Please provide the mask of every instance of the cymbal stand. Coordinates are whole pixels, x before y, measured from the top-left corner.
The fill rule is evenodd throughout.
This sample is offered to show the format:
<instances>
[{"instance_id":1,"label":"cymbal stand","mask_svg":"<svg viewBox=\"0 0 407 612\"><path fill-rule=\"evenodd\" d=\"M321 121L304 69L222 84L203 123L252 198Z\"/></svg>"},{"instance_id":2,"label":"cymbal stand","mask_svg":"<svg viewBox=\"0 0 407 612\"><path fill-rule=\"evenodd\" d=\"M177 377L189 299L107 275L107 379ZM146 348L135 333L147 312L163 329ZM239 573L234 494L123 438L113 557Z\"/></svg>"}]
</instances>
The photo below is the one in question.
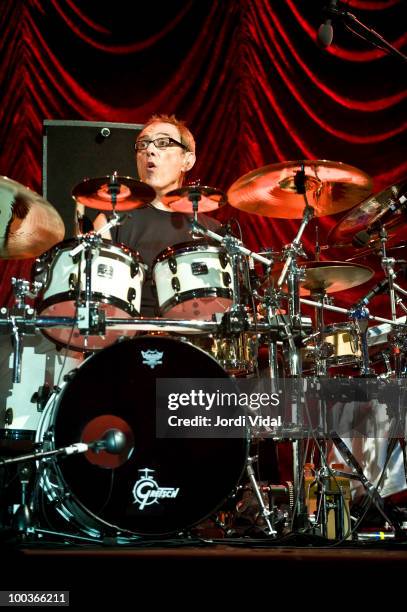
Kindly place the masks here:
<instances>
[{"instance_id":1,"label":"cymbal stand","mask_svg":"<svg viewBox=\"0 0 407 612\"><path fill-rule=\"evenodd\" d=\"M350 316L353 320L355 324L358 336L358 338L362 354L362 361L360 369L360 375L364 377L372 376L374 373L370 366L370 359L367 340L368 328L369 310L362 306L350 311Z\"/></svg>"},{"instance_id":2,"label":"cymbal stand","mask_svg":"<svg viewBox=\"0 0 407 612\"><path fill-rule=\"evenodd\" d=\"M314 215L314 208L309 205L306 193L304 162L294 178L294 183L298 194L304 195L305 204L302 221L296 236L291 244L286 247L284 255L286 260L277 283L277 289L280 290L287 277L288 291L289 295L288 304L288 310L291 327L291 333L288 337L289 369L292 377L301 378L302 369L300 348L295 343L292 335L292 331L297 328L301 329L300 281L302 272L297 265L297 257L305 254L302 248L301 240L305 229ZM292 443L293 469L293 482L296 495L296 502L293 512L293 528L305 528L309 519L305 502L305 491L303 473L304 445L302 440L294 439ZM301 386L299 384L292 396L291 406L292 410L291 422L295 425L300 422Z\"/></svg>"},{"instance_id":3,"label":"cymbal stand","mask_svg":"<svg viewBox=\"0 0 407 612\"><path fill-rule=\"evenodd\" d=\"M103 234L120 223L122 219L115 210L117 202L117 194L120 193L120 185L117 179L117 170L110 177L108 191L111 197L112 215L110 221L97 231L83 235L80 239L80 244L69 252L70 256L74 258L85 251L85 281L84 304L80 297L80 276L78 273L78 297L77 308L78 328L85 336L85 346L87 337L91 334L103 334L105 330L104 312L92 301L92 288L91 284L92 274L92 261L94 252L98 250L100 246Z\"/></svg>"},{"instance_id":4,"label":"cymbal stand","mask_svg":"<svg viewBox=\"0 0 407 612\"><path fill-rule=\"evenodd\" d=\"M199 185L200 181L196 181L192 186L197 187L197 191L193 191L189 192L188 197L192 204L193 219L192 228L192 236L194 237L195 231L194 233L194 228L198 223L198 206L202 196L199 190Z\"/></svg>"},{"instance_id":5,"label":"cymbal stand","mask_svg":"<svg viewBox=\"0 0 407 612\"><path fill-rule=\"evenodd\" d=\"M388 235L386 230L384 226L380 229L381 252L382 250L381 264L388 282L389 294L390 300L391 316L393 321L397 319L396 306L395 290L394 283L396 276L394 269L395 259L387 257L386 248L386 243L388 239Z\"/></svg>"},{"instance_id":6,"label":"cymbal stand","mask_svg":"<svg viewBox=\"0 0 407 612\"><path fill-rule=\"evenodd\" d=\"M344 308L335 306L319 301L319 302L305 298L300 298L300 303L311 306L315 308L324 309L334 312L342 313L343 314L349 316L352 311ZM391 325L395 325L395 322L389 319L368 313L367 315L367 319L377 321L383 323L387 323ZM407 329L407 323L402 323L398 322L396 325Z\"/></svg>"},{"instance_id":7,"label":"cymbal stand","mask_svg":"<svg viewBox=\"0 0 407 612\"><path fill-rule=\"evenodd\" d=\"M22 336L25 333L34 333L35 329L34 317L35 313L34 309L25 303L26 297L34 299L37 295L42 286L42 283L36 282L31 283L24 279L12 277L12 284L15 297L15 306L10 310L11 338L13 350L12 383L21 383L21 369L23 345ZM6 314L8 309L2 309L2 314ZM3 329L7 332L6 327L0 327L0 334Z\"/></svg>"},{"instance_id":8,"label":"cymbal stand","mask_svg":"<svg viewBox=\"0 0 407 612\"><path fill-rule=\"evenodd\" d=\"M386 244L388 237L385 227L380 230L381 250L381 264L388 282L388 291L389 295L392 320L395 322L397 318L397 313L396 309L398 305L407 314L407 310L400 295L407 296L407 292L395 282L397 275L394 269L395 259L387 256L386 249ZM399 378L404 375L401 356L405 350L405 339L403 342L403 336L406 337L403 331L397 324L389 336L389 342L392 349L392 353L394 364L394 377Z\"/></svg>"},{"instance_id":9,"label":"cymbal stand","mask_svg":"<svg viewBox=\"0 0 407 612\"><path fill-rule=\"evenodd\" d=\"M296 236L291 244L286 247L284 255L286 260L277 283L277 289L280 290L287 277L288 292L289 294L288 305L289 314L293 327L299 327L301 323L300 292L299 287L301 272L297 265L297 258L299 255L306 256L302 248L301 239L305 229L311 219L314 215L314 209L308 203L304 188L298 188L298 192L303 194L305 199L306 205L304 209L302 222ZM291 376L301 376L301 371L300 354L299 350L290 342L289 360L290 372Z\"/></svg>"},{"instance_id":10,"label":"cymbal stand","mask_svg":"<svg viewBox=\"0 0 407 612\"><path fill-rule=\"evenodd\" d=\"M266 318L271 327L272 320L279 316L278 313L280 309L280 301L278 292L272 288L268 288L263 299L266 311ZM275 338L273 338L273 334L269 333L268 349L269 371L271 381L275 381L279 378L277 346ZM288 324L286 332L290 333ZM281 324L285 325L284 319L282 318L283 323ZM294 342L294 341L291 334L291 341Z\"/></svg>"}]
</instances>

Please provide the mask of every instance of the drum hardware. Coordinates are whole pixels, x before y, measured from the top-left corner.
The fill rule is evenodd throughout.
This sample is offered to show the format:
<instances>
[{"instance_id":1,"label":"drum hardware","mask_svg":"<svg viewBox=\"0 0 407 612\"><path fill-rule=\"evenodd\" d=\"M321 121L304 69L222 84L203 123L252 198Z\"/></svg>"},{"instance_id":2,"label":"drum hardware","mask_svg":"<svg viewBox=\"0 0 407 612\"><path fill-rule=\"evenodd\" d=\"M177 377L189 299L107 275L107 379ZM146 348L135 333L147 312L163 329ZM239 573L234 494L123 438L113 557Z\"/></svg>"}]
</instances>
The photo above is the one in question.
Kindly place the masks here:
<instances>
[{"instance_id":1,"label":"drum hardware","mask_svg":"<svg viewBox=\"0 0 407 612\"><path fill-rule=\"evenodd\" d=\"M23 279L13 277L12 280L13 291L15 296L15 304L10 312L5 308L1 308L1 314L6 316L9 326L13 347L13 368L12 383L21 383L21 366L23 346L22 338L22 334L27 333L34 333L35 329L34 319L35 315L34 309L25 303L26 297L34 298L37 294L41 286L41 283L32 283ZM0 329L0 333L7 333L6 325L3 329Z\"/></svg>"},{"instance_id":2,"label":"drum hardware","mask_svg":"<svg viewBox=\"0 0 407 612\"><path fill-rule=\"evenodd\" d=\"M368 324L369 312L367 308L361 307L350 311L350 316L355 324L358 335L361 352L362 361L360 369L360 376L367 377L375 376L374 372L370 367L370 358L368 348L367 336L368 332Z\"/></svg>"},{"instance_id":3,"label":"drum hardware","mask_svg":"<svg viewBox=\"0 0 407 612\"><path fill-rule=\"evenodd\" d=\"M35 257L51 247L58 242L63 239L65 230L63 222L57 210L48 202L39 195L16 181L3 176L0 180L0 208L2 221L0 228L0 258L11 259L25 259Z\"/></svg>"},{"instance_id":4,"label":"drum hardware","mask_svg":"<svg viewBox=\"0 0 407 612\"><path fill-rule=\"evenodd\" d=\"M319 302L311 300L304 298L300 298L301 303L316 308L329 310L329 311L341 313L349 316L350 311L344 308L335 306L331 304L327 304L320 301ZM385 318L375 315L369 313L367 318L370 320L378 321L382 323L387 323L393 326L395 322L389 319ZM398 324L404 326L402 327L407 327L407 324L400 323Z\"/></svg>"},{"instance_id":5,"label":"drum hardware","mask_svg":"<svg viewBox=\"0 0 407 612\"><path fill-rule=\"evenodd\" d=\"M352 453L344 442L336 432L332 430L330 437L347 465L352 468L352 473L344 472L337 470L332 470L333 475L360 481L364 488L367 495L364 504L366 508L357 524L353 529L356 530L358 525L364 517L368 507L373 503L388 525L392 527L396 535L404 539L404 536L400 519L390 506L385 513L383 499L379 493L380 482L375 486L367 479L360 465ZM385 470L391 455L393 451L396 440L393 438L387 449L387 455L382 473L383 478Z\"/></svg>"},{"instance_id":6,"label":"drum hardware","mask_svg":"<svg viewBox=\"0 0 407 612\"><path fill-rule=\"evenodd\" d=\"M337 540L351 539L351 526L349 504L351 498L349 478L349 474L340 476L345 473L338 471L333 467L323 466L315 470L313 464L304 464L304 475L306 490L306 497L309 516L314 532L316 528L325 538ZM343 464L333 464L339 467Z\"/></svg>"},{"instance_id":7,"label":"drum hardware","mask_svg":"<svg viewBox=\"0 0 407 612\"><path fill-rule=\"evenodd\" d=\"M39 450L42 445L38 445L34 453L26 454L10 458L0 458L0 467L6 468L11 465L18 464L17 471L21 489L21 501L14 513L12 519L12 526L25 537L31 534L39 534L43 531L33 526L32 508L30 507L28 489L32 477L34 472L32 461L44 461L58 457L66 457L90 451L96 453L103 451L116 455L122 453L126 448L126 438L124 433L117 429L108 429L100 439L88 443L78 442L62 448L50 450ZM53 531L48 531L49 535L64 537L64 534Z\"/></svg>"},{"instance_id":8,"label":"drum hardware","mask_svg":"<svg viewBox=\"0 0 407 612\"><path fill-rule=\"evenodd\" d=\"M12 525L17 531L26 535L28 530L32 525L32 512L29 503L29 496L28 489L33 473L32 465L28 461L22 460L19 463L17 470L21 489L21 498L20 503L13 515L12 520Z\"/></svg>"},{"instance_id":9,"label":"drum hardware","mask_svg":"<svg viewBox=\"0 0 407 612\"><path fill-rule=\"evenodd\" d=\"M271 522L269 517L273 516L273 512L268 509L267 508L264 502L263 496L255 477L253 466L253 462L256 461L256 458L248 457L247 462L246 470L249 478L252 489L255 494L260 510L260 515L264 520L267 526L266 533L271 536L276 536L277 532Z\"/></svg>"}]
</instances>

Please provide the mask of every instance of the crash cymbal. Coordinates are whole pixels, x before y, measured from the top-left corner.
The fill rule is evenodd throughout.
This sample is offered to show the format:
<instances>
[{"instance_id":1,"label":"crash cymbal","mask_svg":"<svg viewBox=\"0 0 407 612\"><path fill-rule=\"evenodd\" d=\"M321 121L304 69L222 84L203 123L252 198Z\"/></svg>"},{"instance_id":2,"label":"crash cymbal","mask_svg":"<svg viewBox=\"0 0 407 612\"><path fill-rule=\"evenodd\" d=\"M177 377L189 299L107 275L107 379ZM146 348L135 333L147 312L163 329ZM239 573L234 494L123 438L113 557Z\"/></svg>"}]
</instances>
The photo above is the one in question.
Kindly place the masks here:
<instances>
[{"instance_id":1,"label":"crash cymbal","mask_svg":"<svg viewBox=\"0 0 407 612\"><path fill-rule=\"evenodd\" d=\"M65 232L64 224L57 210L48 202L32 190L9 178L0 176L0 258L11 259L24 259L36 257L44 252L57 243L63 240Z\"/></svg>"},{"instance_id":2,"label":"crash cymbal","mask_svg":"<svg viewBox=\"0 0 407 612\"><path fill-rule=\"evenodd\" d=\"M333 293L349 289L355 287L368 281L373 276L374 272L371 268L358 264L339 261L302 261L297 263L299 267L305 267L305 276L304 280L300 281L300 295L307 295L311 293ZM271 277L263 285L264 288L268 287L271 281L277 282L284 265L282 261L273 266L271 273Z\"/></svg>"},{"instance_id":3,"label":"crash cymbal","mask_svg":"<svg viewBox=\"0 0 407 612\"><path fill-rule=\"evenodd\" d=\"M225 204L227 200L226 195L223 191L212 187L200 185L192 185L190 186L185 186L167 193L162 199L163 203L176 212L187 213L192 213L193 209L191 198L194 194L199 194L198 207L198 212L202 213L209 212L217 209Z\"/></svg>"},{"instance_id":4,"label":"crash cymbal","mask_svg":"<svg viewBox=\"0 0 407 612\"><path fill-rule=\"evenodd\" d=\"M407 215L403 206L399 206L398 198L405 194L407 186L407 180L405 179L399 183L391 186L379 193L366 199L347 213L328 235L328 243L335 247L352 245L356 248L365 248L376 242L380 242L379 234L381 228L385 227L389 236L393 236L400 224L406 222Z\"/></svg>"},{"instance_id":5,"label":"crash cymbal","mask_svg":"<svg viewBox=\"0 0 407 612\"><path fill-rule=\"evenodd\" d=\"M331 215L351 208L367 197L371 192L371 178L362 171L352 166L337 162L322 160L306 160L304 161L290 161L266 166L255 170L239 178L230 188L227 192L229 203L234 207L243 211L269 217L289 219L297 219L302 218L305 204L300 182L304 186L309 204L314 208L315 216ZM305 175L303 179L298 173L303 168Z\"/></svg>"},{"instance_id":6,"label":"crash cymbal","mask_svg":"<svg viewBox=\"0 0 407 612\"><path fill-rule=\"evenodd\" d=\"M89 178L76 185L72 191L73 198L79 203L87 207L107 211L112 211L112 193L116 198L115 210L119 212L122 211L127 211L143 207L154 199L156 195L154 189L145 183L130 177L118 176L114 174L111 176L106 176L98 178Z\"/></svg>"}]
</instances>

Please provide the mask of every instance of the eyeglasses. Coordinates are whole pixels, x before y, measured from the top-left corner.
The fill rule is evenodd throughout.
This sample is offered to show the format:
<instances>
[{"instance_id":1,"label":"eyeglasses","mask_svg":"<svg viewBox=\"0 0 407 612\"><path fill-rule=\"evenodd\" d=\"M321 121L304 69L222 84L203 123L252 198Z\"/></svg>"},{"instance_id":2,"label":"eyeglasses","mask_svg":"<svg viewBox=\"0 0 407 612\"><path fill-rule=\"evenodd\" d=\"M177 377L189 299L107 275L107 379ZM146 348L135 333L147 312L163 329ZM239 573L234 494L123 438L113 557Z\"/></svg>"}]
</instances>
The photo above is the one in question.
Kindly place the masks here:
<instances>
[{"instance_id":1,"label":"eyeglasses","mask_svg":"<svg viewBox=\"0 0 407 612\"><path fill-rule=\"evenodd\" d=\"M143 139L136 141L135 146L136 151L141 151L147 149L150 143L154 144L156 148L160 149L170 147L180 147L184 149L184 150L188 150L188 147L181 143L170 137L159 137L153 140Z\"/></svg>"}]
</instances>

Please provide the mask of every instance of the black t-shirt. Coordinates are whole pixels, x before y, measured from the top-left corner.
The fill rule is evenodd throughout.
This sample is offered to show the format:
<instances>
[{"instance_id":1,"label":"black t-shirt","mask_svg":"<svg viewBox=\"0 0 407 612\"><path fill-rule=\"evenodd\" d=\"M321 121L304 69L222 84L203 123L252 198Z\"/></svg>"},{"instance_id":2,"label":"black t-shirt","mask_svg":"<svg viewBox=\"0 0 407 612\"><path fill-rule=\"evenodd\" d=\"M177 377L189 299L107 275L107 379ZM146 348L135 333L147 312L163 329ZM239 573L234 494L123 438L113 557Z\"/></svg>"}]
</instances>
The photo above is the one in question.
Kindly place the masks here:
<instances>
[{"instance_id":1,"label":"black t-shirt","mask_svg":"<svg viewBox=\"0 0 407 612\"><path fill-rule=\"evenodd\" d=\"M123 244L139 252L144 264L148 266L147 275L142 289L141 312L142 316L154 316L158 315L157 306L157 301L151 277L153 262L157 255L168 247L179 243L194 242L189 230L193 216L180 213L172 213L149 206L134 211L126 221L112 232L113 241ZM220 223L206 215L198 214L198 221L203 227L217 231L221 227Z\"/></svg>"}]
</instances>

